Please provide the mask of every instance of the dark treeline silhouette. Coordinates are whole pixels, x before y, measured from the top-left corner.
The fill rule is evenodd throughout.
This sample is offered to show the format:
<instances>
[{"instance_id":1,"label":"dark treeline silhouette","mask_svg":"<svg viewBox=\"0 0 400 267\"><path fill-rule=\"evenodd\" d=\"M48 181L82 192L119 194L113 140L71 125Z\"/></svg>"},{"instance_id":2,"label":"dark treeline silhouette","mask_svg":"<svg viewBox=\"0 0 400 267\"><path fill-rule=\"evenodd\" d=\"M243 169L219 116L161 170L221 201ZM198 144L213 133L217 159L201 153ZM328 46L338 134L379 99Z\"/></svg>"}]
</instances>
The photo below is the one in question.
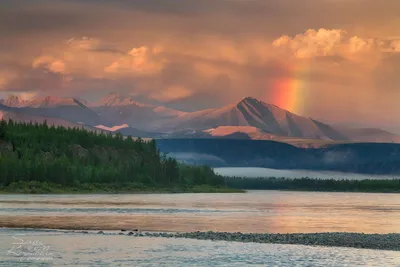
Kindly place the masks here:
<instances>
[{"instance_id":1,"label":"dark treeline silhouette","mask_svg":"<svg viewBox=\"0 0 400 267\"><path fill-rule=\"evenodd\" d=\"M226 179L226 185L232 188L252 190L281 190L304 191L325 191L348 192L400 192L400 179L372 180L373 179L357 180L346 180L324 179L302 178L295 179L283 178L255 178L231 177Z\"/></svg>"},{"instance_id":2,"label":"dark treeline silhouette","mask_svg":"<svg viewBox=\"0 0 400 267\"><path fill-rule=\"evenodd\" d=\"M135 140L131 137L124 138L121 134L112 135L101 132L92 132L77 128L68 128L49 126L47 124L17 123L11 120L7 121L1 120L0 125L0 186L4 188L11 184L35 181L54 184L68 187L94 183L107 184L121 184L134 183L156 188L161 187L187 187L201 185L217 186L224 186L224 177L215 174L211 168L206 166L191 166L179 163L174 159L160 153L154 140L146 142L139 138Z\"/></svg>"},{"instance_id":3,"label":"dark treeline silhouette","mask_svg":"<svg viewBox=\"0 0 400 267\"><path fill-rule=\"evenodd\" d=\"M362 143L334 144L319 148L300 148L289 144L266 140L212 139L158 139L157 144L162 152L175 153L184 153L188 154L193 153L209 156L203 158L199 157L195 158L190 162L200 164L206 163L213 167L261 167L277 169L327 170L328 171L337 171L353 173L376 174L400 174L400 144L388 143ZM210 160L210 156L216 157L216 160Z\"/></svg>"}]
</instances>

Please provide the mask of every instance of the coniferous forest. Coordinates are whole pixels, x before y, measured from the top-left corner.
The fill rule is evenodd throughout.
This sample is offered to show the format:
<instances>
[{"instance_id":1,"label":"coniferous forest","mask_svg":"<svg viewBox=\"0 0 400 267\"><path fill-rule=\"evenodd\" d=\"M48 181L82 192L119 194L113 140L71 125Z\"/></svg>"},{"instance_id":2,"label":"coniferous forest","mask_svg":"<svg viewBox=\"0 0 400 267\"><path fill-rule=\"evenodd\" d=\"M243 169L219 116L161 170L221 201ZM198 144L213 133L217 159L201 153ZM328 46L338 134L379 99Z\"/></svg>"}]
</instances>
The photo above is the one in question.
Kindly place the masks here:
<instances>
[{"instance_id":1,"label":"coniferous forest","mask_svg":"<svg viewBox=\"0 0 400 267\"><path fill-rule=\"evenodd\" d=\"M124 137L120 134L113 135L109 133L89 131L79 128L69 128L50 126L46 124L21 123L1 120L0 125L0 191L5 192L35 193L94 192L243 192L243 189L252 190L289 190L312 191L336 191L383 192L400 192L400 180L330 180L303 178L299 179L273 178L251 178L235 177L225 178L217 174L209 167L183 164L172 158L168 157L157 149L155 140L145 141L140 138Z\"/></svg>"},{"instance_id":2,"label":"coniferous forest","mask_svg":"<svg viewBox=\"0 0 400 267\"><path fill-rule=\"evenodd\" d=\"M135 140L131 137L124 138L119 134L113 135L102 132L92 132L77 128L67 128L51 126L45 124L19 123L1 120L0 125L0 186L2 191L25 192L51 192L55 188L61 192L72 188L83 191L110 190L121 191L139 191L149 189L174 188L178 191L230 191L224 187L224 177L215 174L211 168L206 166L192 166L179 163L174 159L161 154L157 148L154 140L146 142L139 138Z\"/></svg>"}]
</instances>

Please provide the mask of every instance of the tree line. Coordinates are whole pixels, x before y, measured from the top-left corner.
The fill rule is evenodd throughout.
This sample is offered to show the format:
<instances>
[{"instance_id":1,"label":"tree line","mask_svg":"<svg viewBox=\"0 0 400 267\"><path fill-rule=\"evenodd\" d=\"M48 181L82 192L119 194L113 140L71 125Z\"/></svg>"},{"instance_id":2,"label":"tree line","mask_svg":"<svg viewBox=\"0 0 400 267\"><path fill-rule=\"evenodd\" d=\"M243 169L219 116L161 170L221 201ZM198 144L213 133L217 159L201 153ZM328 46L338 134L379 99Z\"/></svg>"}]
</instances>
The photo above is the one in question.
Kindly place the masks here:
<instances>
[{"instance_id":1,"label":"tree line","mask_svg":"<svg viewBox=\"0 0 400 267\"><path fill-rule=\"evenodd\" d=\"M251 190L281 190L304 191L326 191L349 192L400 192L400 179L389 179L381 180L377 179L353 180L346 179L342 180L328 179L323 179L307 178L309 177L295 179L285 178L274 178L276 177L266 178L261 177L259 178L231 177L226 179L227 187Z\"/></svg>"},{"instance_id":2,"label":"tree line","mask_svg":"<svg viewBox=\"0 0 400 267\"><path fill-rule=\"evenodd\" d=\"M125 138L120 134L112 135L111 133L88 131L81 128L66 128L52 125L33 123L27 123L1 120L0 125L0 185L4 187L16 182L30 181L45 182L68 186L91 183L113 184L136 183L153 187L192 186L200 185L223 186L225 181L222 176L216 175L209 166L194 166L182 164L162 153L157 148L155 140L145 141L140 138L135 139L130 136Z\"/></svg>"}]
</instances>

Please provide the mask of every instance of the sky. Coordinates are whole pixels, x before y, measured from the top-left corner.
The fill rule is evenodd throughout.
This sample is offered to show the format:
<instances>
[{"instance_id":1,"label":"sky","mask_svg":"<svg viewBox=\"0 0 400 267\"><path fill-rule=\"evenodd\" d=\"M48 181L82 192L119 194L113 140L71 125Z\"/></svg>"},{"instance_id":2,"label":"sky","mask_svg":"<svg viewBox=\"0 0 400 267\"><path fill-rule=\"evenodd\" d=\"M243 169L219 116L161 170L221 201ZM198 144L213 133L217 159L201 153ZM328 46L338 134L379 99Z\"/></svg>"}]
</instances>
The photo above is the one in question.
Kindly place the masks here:
<instances>
[{"instance_id":1,"label":"sky","mask_svg":"<svg viewBox=\"0 0 400 267\"><path fill-rule=\"evenodd\" d=\"M15 94L26 98L49 95L82 97L93 102L111 91L133 96L141 101L160 104L189 111L222 106L248 96L279 106L297 114L317 119L327 123L365 127L379 127L400 133L400 11L400 1L396 0L267 0L98 0L0 0L0 96Z\"/></svg>"}]
</instances>

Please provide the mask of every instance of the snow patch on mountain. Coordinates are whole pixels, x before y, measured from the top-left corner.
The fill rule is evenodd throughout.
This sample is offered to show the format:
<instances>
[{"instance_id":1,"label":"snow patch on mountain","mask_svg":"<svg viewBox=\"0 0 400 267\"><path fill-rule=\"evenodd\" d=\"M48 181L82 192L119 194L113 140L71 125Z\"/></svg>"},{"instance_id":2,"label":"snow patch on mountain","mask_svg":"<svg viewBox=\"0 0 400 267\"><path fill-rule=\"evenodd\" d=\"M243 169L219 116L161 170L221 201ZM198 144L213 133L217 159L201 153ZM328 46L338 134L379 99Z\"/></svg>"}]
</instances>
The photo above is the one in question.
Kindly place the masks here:
<instances>
[{"instance_id":1,"label":"snow patch on mountain","mask_svg":"<svg viewBox=\"0 0 400 267\"><path fill-rule=\"evenodd\" d=\"M129 128L129 125L128 124L125 124L117 126L109 127L103 125L99 125L95 126L96 128L105 130L115 132L113 131L117 131L121 129L128 128Z\"/></svg>"}]
</instances>

